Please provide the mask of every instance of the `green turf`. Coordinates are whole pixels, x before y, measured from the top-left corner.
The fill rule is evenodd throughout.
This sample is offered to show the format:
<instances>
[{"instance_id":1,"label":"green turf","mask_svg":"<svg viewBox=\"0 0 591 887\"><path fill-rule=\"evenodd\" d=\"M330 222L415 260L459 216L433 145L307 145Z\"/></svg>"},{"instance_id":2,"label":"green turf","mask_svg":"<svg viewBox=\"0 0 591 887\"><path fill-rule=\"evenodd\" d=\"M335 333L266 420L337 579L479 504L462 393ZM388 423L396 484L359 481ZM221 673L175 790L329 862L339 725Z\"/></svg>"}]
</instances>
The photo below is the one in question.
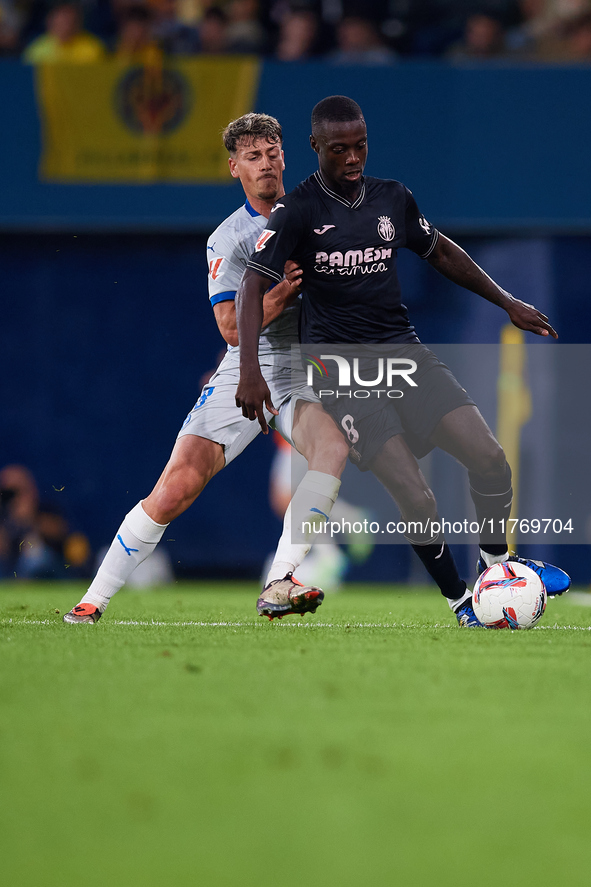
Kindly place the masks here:
<instances>
[{"instance_id":1,"label":"green turf","mask_svg":"<svg viewBox=\"0 0 591 887\"><path fill-rule=\"evenodd\" d=\"M157 593L120 593L97 626L65 626L59 615L78 601L78 586L48 586L0 585L0 866L3 884L24 887L203 885L207 887L333 887L399 885L406 887L589 885L591 862L591 630L591 609L569 599L550 601L540 628L519 633L459 630L444 602L434 592L353 588L327 599L317 615L269 622L253 614L257 587L185 586Z\"/></svg>"}]
</instances>

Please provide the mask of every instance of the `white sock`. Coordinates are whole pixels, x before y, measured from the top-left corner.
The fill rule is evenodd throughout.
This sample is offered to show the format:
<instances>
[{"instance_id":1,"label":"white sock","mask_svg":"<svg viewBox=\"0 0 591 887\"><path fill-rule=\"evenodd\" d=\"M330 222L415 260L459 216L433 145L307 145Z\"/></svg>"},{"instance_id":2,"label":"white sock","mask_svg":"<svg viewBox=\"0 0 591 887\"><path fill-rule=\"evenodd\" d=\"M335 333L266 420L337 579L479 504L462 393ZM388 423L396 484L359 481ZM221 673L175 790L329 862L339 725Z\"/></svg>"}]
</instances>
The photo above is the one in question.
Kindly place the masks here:
<instances>
[{"instance_id":1,"label":"white sock","mask_svg":"<svg viewBox=\"0 0 591 887\"><path fill-rule=\"evenodd\" d=\"M288 572L294 572L296 568L307 555L316 536L323 528L330 515L342 482L332 475L316 471L308 471L300 483L293 496L284 518L283 531L265 584L284 577Z\"/></svg>"},{"instance_id":2,"label":"white sock","mask_svg":"<svg viewBox=\"0 0 591 887\"><path fill-rule=\"evenodd\" d=\"M297 579L305 585L315 585L321 587L324 592L333 592L338 590L348 565L348 558L342 549L336 543L327 541L317 545L313 545L310 552L302 563L297 567ZM330 519L335 519L335 512L334 508Z\"/></svg>"},{"instance_id":3,"label":"white sock","mask_svg":"<svg viewBox=\"0 0 591 887\"><path fill-rule=\"evenodd\" d=\"M346 501L340 497L334 507L331 516L333 520L339 522L342 526L347 522L352 524L356 522L361 522L368 517L367 511Z\"/></svg>"},{"instance_id":4,"label":"white sock","mask_svg":"<svg viewBox=\"0 0 591 887\"><path fill-rule=\"evenodd\" d=\"M453 600L451 599L447 599L451 610L455 613L462 604L472 597L472 592L467 588L465 593L461 598Z\"/></svg>"},{"instance_id":5,"label":"white sock","mask_svg":"<svg viewBox=\"0 0 591 887\"><path fill-rule=\"evenodd\" d=\"M124 584L135 568L150 555L160 540L168 524L158 524L148 516L139 502L125 517L90 586L81 603L92 603L103 613L111 598Z\"/></svg>"},{"instance_id":6,"label":"white sock","mask_svg":"<svg viewBox=\"0 0 591 887\"><path fill-rule=\"evenodd\" d=\"M498 555L493 555L486 552L480 549L480 556L484 561L487 568L497 563L502 563L508 559L509 555L508 549L504 554Z\"/></svg>"}]
</instances>

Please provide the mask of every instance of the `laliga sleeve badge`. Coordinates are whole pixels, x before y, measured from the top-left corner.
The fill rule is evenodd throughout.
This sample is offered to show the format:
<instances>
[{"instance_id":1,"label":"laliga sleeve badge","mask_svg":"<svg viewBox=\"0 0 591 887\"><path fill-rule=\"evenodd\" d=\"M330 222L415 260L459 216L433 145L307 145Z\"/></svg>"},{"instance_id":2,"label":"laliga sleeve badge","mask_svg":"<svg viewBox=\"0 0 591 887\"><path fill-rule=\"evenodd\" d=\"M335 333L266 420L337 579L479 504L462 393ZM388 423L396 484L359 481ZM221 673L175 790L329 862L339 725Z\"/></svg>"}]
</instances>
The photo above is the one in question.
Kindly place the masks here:
<instances>
[{"instance_id":1,"label":"laliga sleeve badge","mask_svg":"<svg viewBox=\"0 0 591 887\"><path fill-rule=\"evenodd\" d=\"M272 230L268 229L264 229L261 233L256 243L255 247L255 251L259 252L263 250L270 239L276 232Z\"/></svg>"},{"instance_id":2,"label":"laliga sleeve badge","mask_svg":"<svg viewBox=\"0 0 591 887\"><path fill-rule=\"evenodd\" d=\"M211 277L215 282L220 273L222 264L224 260L222 256L209 261L209 273Z\"/></svg>"}]
</instances>

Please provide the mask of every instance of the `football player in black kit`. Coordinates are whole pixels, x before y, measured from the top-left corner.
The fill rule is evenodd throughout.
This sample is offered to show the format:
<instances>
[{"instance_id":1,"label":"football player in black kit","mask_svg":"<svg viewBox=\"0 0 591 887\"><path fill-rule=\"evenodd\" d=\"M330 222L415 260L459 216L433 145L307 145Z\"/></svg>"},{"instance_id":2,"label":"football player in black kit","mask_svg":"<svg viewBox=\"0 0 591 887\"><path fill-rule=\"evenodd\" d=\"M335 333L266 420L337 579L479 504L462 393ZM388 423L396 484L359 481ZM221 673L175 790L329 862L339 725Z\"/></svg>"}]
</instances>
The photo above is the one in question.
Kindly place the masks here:
<instances>
[{"instance_id":1,"label":"football player in black kit","mask_svg":"<svg viewBox=\"0 0 591 887\"><path fill-rule=\"evenodd\" d=\"M500 520L508 518L512 499L511 472L503 451L472 400L449 371L418 339L402 300L396 268L396 250L406 246L447 278L504 309L515 326L542 336L558 337L545 315L502 289L456 244L432 227L420 212L411 192L400 182L363 176L367 153L367 130L360 106L345 96L330 96L313 108L311 146L318 156L320 169L275 205L246 271L236 300L242 374L235 398L244 415L258 420L266 431L264 408L275 414L258 362L257 349L262 317L262 298L271 281L280 282L286 260L292 257L303 271L304 286L301 319L301 346L331 343L346 343L340 354L361 354L358 366L376 367L376 354L394 355L408 367L416 363L412 382L405 385L402 400L374 397L354 399L334 382L335 395L321 401L350 442L352 459L361 470L370 470L393 496L406 523L415 527L407 539L443 593L461 626L478 626L469 592L443 536L431 529L438 521L436 500L415 460L437 446L449 453L468 469L472 497L481 529L479 571L498 562L517 559L539 572L550 595L564 593L571 583L566 573L551 565L510 556ZM363 358L363 346L373 346Z\"/></svg>"}]
</instances>

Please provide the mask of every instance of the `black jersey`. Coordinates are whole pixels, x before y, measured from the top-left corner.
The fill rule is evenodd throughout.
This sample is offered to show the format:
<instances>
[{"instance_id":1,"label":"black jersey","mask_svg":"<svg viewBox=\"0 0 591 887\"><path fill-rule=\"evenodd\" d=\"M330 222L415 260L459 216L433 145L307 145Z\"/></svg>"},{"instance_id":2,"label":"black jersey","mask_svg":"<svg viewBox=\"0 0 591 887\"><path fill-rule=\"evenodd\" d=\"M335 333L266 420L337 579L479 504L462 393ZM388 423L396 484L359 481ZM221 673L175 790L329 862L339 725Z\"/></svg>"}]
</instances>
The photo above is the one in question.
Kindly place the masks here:
<instances>
[{"instance_id":1,"label":"black jersey","mask_svg":"<svg viewBox=\"0 0 591 887\"><path fill-rule=\"evenodd\" d=\"M423 258L429 256L437 243L438 233L422 216L411 192L399 181L363 177L360 194L353 203L329 189L317 171L274 205L266 227L261 234L247 266L275 281L282 280L285 261L292 257L303 270L304 289L300 325L302 343L370 343L417 342L418 338L409 320L407 309L402 303L396 264L397 249L405 246Z\"/></svg>"}]
</instances>

